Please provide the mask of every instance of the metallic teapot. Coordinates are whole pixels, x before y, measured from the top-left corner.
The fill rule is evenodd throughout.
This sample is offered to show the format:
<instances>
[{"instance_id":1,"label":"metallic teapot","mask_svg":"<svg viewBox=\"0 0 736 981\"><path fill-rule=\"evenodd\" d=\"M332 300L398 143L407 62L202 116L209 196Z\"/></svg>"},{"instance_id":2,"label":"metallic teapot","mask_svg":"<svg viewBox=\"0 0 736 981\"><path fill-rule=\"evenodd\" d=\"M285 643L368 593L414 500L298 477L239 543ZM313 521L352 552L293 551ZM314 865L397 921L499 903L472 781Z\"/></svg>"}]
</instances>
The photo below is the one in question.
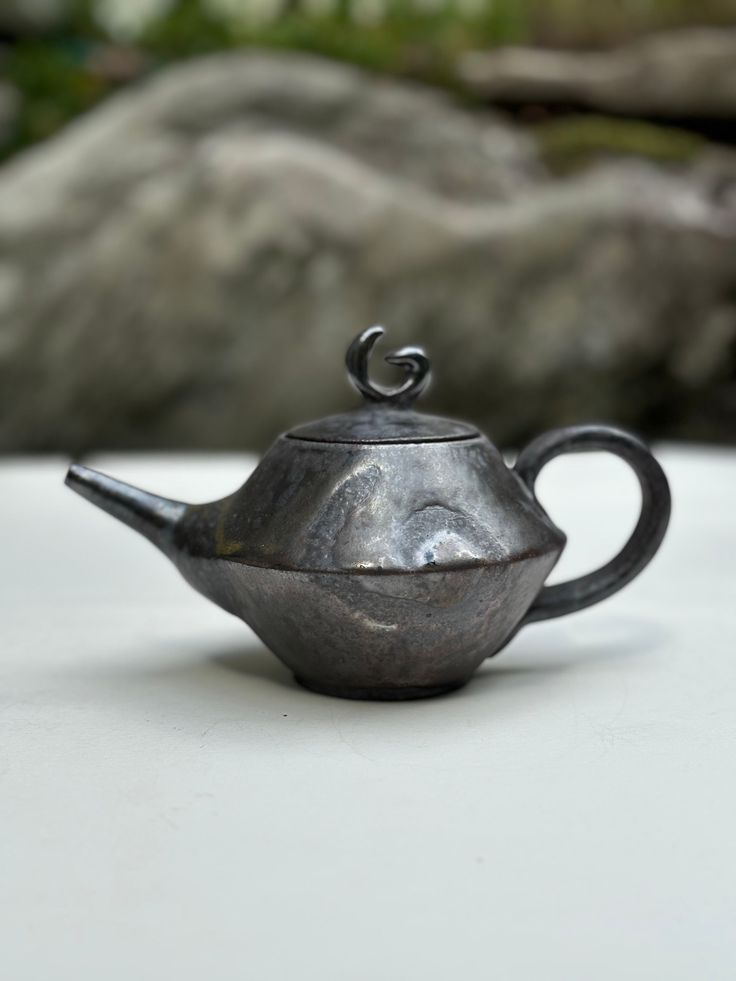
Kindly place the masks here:
<instances>
[{"instance_id":1,"label":"metallic teapot","mask_svg":"<svg viewBox=\"0 0 736 981\"><path fill-rule=\"evenodd\" d=\"M367 371L370 354L383 329L375 326L359 335L346 352L349 378L366 399L363 407L295 428L277 439L246 483L231 496L207 505L189 505L152 495L80 465L70 466L66 481L74 490L142 534L171 559L190 585L227 611L243 619L308 689L349 698L406 699L445 693L466 683L483 660L499 651L523 625L582 609L611 595L635 577L652 558L664 536L671 508L667 477L639 438L609 426L591 425L552 430L526 446L510 470L498 450L472 425L416 412L411 405L429 381L429 362L421 348L405 347L384 358L405 371L404 382L391 390L372 382ZM642 508L636 528L621 552L601 569L563 584L543 586L567 540L535 499L534 482L542 466L560 453L607 450L629 462L641 484Z\"/></svg>"}]
</instances>

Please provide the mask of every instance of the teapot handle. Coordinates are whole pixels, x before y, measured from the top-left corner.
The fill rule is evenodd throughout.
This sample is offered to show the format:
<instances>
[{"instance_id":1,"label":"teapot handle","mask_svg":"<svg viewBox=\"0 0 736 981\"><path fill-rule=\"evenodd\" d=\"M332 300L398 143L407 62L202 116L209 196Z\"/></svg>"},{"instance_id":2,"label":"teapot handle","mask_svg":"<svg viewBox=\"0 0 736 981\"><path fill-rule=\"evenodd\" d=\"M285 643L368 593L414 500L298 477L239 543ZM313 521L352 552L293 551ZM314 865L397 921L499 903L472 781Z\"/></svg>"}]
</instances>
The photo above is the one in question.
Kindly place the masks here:
<instances>
[{"instance_id":1,"label":"teapot handle","mask_svg":"<svg viewBox=\"0 0 736 981\"><path fill-rule=\"evenodd\" d=\"M620 552L600 569L564 583L543 587L524 617L522 624L560 616L592 605L610 596L631 581L651 560L662 542L670 518L671 500L668 481L661 467L644 443L631 433L608 426L586 425L553 430L533 440L518 456L514 469L536 499L534 487L537 476L545 464L558 455L570 452L610 451L626 461L637 475L641 488L642 501L640 515L634 531Z\"/></svg>"}]
</instances>

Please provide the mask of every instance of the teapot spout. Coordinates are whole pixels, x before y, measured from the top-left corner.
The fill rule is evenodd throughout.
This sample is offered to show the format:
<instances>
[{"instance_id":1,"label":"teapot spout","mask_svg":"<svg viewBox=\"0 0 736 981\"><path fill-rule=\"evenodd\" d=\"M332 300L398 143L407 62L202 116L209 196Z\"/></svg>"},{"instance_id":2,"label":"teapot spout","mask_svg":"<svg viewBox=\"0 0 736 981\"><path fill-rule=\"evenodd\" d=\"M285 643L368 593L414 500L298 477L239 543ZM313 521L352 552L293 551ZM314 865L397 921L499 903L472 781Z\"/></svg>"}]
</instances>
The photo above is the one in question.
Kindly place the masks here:
<instances>
[{"instance_id":1,"label":"teapot spout","mask_svg":"<svg viewBox=\"0 0 736 981\"><path fill-rule=\"evenodd\" d=\"M82 465L72 464L64 482L77 493L144 536L169 557L174 549L174 530L187 510L186 504L151 494Z\"/></svg>"}]
</instances>

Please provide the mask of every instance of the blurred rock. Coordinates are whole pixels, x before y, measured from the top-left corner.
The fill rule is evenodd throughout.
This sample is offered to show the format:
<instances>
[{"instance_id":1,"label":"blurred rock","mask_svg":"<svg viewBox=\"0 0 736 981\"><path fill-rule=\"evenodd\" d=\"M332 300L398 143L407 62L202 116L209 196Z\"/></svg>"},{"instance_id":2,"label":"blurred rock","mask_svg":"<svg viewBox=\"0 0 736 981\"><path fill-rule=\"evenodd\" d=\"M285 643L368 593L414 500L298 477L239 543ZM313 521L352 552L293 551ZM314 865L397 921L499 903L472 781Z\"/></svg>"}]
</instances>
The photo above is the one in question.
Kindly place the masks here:
<instances>
[{"instance_id":1,"label":"blurred rock","mask_svg":"<svg viewBox=\"0 0 736 981\"><path fill-rule=\"evenodd\" d=\"M60 23L70 6L69 0L0 0L0 31L23 34L47 29Z\"/></svg>"},{"instance_id":2,"label":"blurred rock","mask_svg":"<svg viewBox=\"0 0 736 981\"><path fill-rule=\"evenodd\" d=\"M502 103L576 106L617 113L674 119L714 118L732 120L736 117L736 29L703 28L674 31L649 36L608 52L570 52L521 47L469 53L460 60L459 74L470 89L492 102Z\"/></svg>"},{"instance_id":3,"label":"blurred rock","mask_svg":"<svg viewBox=\"0 0 736 981\"><path fill-rule=\"evenodd\" d=\"M354 333L373 322L387 324L390 342L427 345L435 367L434 408L473 417L501 441L516 441L552 424L604 417L659 433L725 435L734 422L734 337L736 333L736 204L726 188L730 162L677 177L640 165L619 165L557 183L544 177L528 144L498 122L475 119L431 93L370 79L357 71L302 58L226 56L177 68L112 101L55 139L0 170L0 449L81 451L102 447L249 447L266 444L282 427L353 403L343 375L342 353Z\"/></svg>"}]
</instances>

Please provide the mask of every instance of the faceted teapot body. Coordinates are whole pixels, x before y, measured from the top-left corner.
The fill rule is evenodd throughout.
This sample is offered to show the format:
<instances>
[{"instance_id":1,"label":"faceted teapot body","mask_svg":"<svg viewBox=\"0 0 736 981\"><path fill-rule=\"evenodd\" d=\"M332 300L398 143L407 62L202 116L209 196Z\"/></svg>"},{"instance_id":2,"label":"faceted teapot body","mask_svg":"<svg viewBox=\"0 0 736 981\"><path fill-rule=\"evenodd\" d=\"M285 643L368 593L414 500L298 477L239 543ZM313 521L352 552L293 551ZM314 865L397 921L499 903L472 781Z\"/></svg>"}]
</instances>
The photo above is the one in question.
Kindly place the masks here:
<instances>
[{"instance_id":1,"label":"faceted teapot body","mask_svg":"<svg viewBox=\"0 0 736 981\"><path fill-rule=\"evenodd\" d=\"M67 480L75 489L143 533L167 554L195 589L246 622L307 688L347 697L397 699L436 694L463 685L483 660L498 651L525 622L565 613L598 601L631 579L652 556L663 536L669 512L669 495L662 469L636 437L603 426L559 430L531 443L511 470L493 445L469 425L415 413L408 404L425 382L428 364L419 349L403 349L387 359L407 369L406 383L392 394L368 382L367 357L381 330L376 327L358 337L348 352L348 367L357 386L370 399L367 407L305 426L279 438L241 489L217 503L193 506L160 499L78 466L71 469ZM619 556L597 573L560 586L543 587L566 542L537 501L532 490L538 469L557 452L606 448L625 458L637 471L643 490L642 515L632 538Z\"/></svg>"},{"instance_id":2,"label":"faceted teapot body","mask_svg":"<svg viewBox=\"0 0 736 981\"><path fill-rule=\"evenodd\" d=\"M517 627L560 554L565 541L491 444L481 436L447 442L367 445L316 442L281 437L242 489L216 506L190 510L177 529L176 563L188 581L245 620L307 687L339 694L385 697L432 693L464 684L481 661L496 651Z\"/></svg>"}]
</instances>

